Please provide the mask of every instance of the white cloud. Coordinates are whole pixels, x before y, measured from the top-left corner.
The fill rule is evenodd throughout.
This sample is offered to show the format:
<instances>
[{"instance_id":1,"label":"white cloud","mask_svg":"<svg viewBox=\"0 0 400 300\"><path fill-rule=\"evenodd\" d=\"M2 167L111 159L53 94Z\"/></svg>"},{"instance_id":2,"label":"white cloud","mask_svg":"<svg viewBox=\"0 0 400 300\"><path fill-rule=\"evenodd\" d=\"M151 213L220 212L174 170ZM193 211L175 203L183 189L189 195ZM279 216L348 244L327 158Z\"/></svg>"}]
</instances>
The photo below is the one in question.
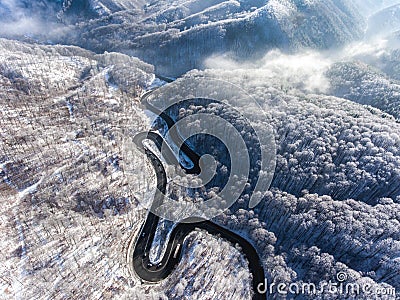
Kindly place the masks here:
<instances>
[{"instance_id":1,"label":"white cloud","mask_svg":"<svg viewBox=\"0 0 400 300\"><path fill-rule=\"evenodd\" d=\"M277 85L282 85L286 88L295 88L309 92L317 92L322 93L329 90L329 81L324 74L332 64L332 60L326 56L315 51L307 51L296 54L285 54L278 50L274 50L267 53L262 59L249 63L239 63L225 56L215 56L208 58L205 62L206 68L230 70L247 70L253 76L260 76L266 79L270 79L272 84Z\"/></svg>"},{"instance_id":2,"label":"white cloud","mask_svg":"<svg viewBox=\"0 0 400 300\"><path fill-rule=\"evenodd\" d=\"M219 69L229 71L239 71L246 72L249 76L263 78L259 80L268 80L271 85L287 89L296 89L308 93L329 93L330 87L330 80L325 76L326 72L334 63L339 62L359 61L374 66L379 67L382 60L391 55L392 51L400 48L400 43L398 39L389 40L380 36L351 43L340 49L333 49L325 51L305 50L292 54L286 54L279 50L274 50L267 52L263 58L254 61L240 62L234 59L229 55L218 55L207 58L204 63L204 66L209 69Z\"/></svg>"},{"instance_id":3,"label":"white cloud","mask_svg":"<svg viewBox=\"0 0 400 300\"><path fill-rule=\"evenodd\" d=\"M4 36L23 35L45 35L50 37L60 30L60 25L50 21L45 20L43 16L39 15L34 9L29 9L24 6L19 0L1 0L0 5L3 7L4 11L9 12L4 20L0 20L0 35ZM48 14L51 12L50 8ZM54 11L54 16L56 13Z\"/></svg>"}]
</instances>

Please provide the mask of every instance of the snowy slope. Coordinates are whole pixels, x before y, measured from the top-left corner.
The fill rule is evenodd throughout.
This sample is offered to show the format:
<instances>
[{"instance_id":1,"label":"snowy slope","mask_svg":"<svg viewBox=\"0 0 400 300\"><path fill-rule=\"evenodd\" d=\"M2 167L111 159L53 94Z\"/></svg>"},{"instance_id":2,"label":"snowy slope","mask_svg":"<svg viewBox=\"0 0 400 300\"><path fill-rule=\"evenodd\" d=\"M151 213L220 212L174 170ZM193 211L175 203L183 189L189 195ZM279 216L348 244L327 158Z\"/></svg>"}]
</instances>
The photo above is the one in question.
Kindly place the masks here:
<instances>
[{"instance_id":1,"label":"snowy slope","mask_svg":"<svg viewBox=\"0 0 400 300\"><path fill-rule=\"evenodd\" d=\"M153 68L138 59L115 53L97 55L81 48L68 46L41 46L0 39L0 114L2 119L0 149L0 234L1 240L0 299L32 299L38 296L52 299L71 298L92 298L145 299L149 297L164 299L186 293L217 298L247 299L252 291L246 259L230 243L203 233L193 234L184 246L184 262L172 276L158 285L146 286L132 273L126 259L126 255L130 242L137 234L146 216L142 197L152 198L155 184L152 167L146 157L133 147L129 149L134 156L128 156L124 147L132 135L148 128L148 119L139 106L138 97L154 80ZM231 267L235 269L226 276L229 283L214 280ZM209 255L212 249L213 259L203 261L203 255ZM233 284L238 281L244 286L239 289ZM186 286L189 281L194 285Z\"/></svg>"},{"instance_id":2,"label":"snowy slope","mask_svg":"<svg viewBox=\"0 0 400 300\"><path fill-rule=\"evenodd\" d=\"M134 19L127 16L125 20L120 13L117 19L119 23L101 27L101 32L110 37L108 44L100 43L94 38L98 32L96 25L84 26L85 30L83 37L96 52L107 48L133 54L156 65L158 72L174 75L180 74L190 69L202 67L203 58L216 53L229 52L239 59L250 59L263 53L267 50L275 47L290 50L306 47L322 49L337 46L360 37L363 29L363 21L350 1L345 4L333 1L323 1L303 2L285 0L257 1L217 1L176 1L169 3L158 1L146 6L142 17L135 17L135 25L131 24ZM178 65L173 62L179 61Z\"/></svg>"},{"instance_id":3,"label":"snowy slope","mask_svg":"<svg viewBox=\"0 0 400 300\"><path fill-rule=\"evenodd\" d=\"M95 11L100 15L106 15L123 10L138 9L142 8L145 5L146 1L142 0L137 0L133 1L129 0L89 0L90 8Z\"/></svg>"},{"instance_id":4,"label":"snowy slope","mask_svg":"<svg viewBox=\"0 0 400 300\"><path fill-rule=\"evenodd\" d=\"M277 153L277 164L270 194L253 212L233 207L231 214L221 216L218 220L233 229L254 238L258 246L265 249L265 266L271 279L284 281L309 280L317 284L332 279L332 275L342 270L348 274L352 282L369 282L375 285L400 287L399 266L397 262L399 235L393 231L399 222L400 181L400 125L394 119L379 110L336 97L309 94L294 90L287 92L278 87L271 87L268 75L248 76L250 70L209 70L202 73L236 83L246 89L263 107L269 123L276 133ZM279 254L287 258L282 262L279 258ZM381 225L387 235L380 232ZM191 72L194 77L199 73ZM272 245L276 252L270 250Z\"/></svg>"},{"instance_id":5,"label":"snowy slope","mask_svg":"<svg viewBox=\"0 0 400 300\"><path fill-rule=\"evenodd\" d=\"M23 38L28 34L47 43L49 38L54 43L71 43L97 52L117 51L136 56L155 65L158 72L173 75L179 75L190 69L202 67L204 58L216 53L228 52L238 59L250 59L263 54L266 50L277 47L289 51L304 48L324 49L339 46L362 36L364 20L351 1L330 0L326 1L307 1L279 0L261 1L211 0L205 1L193 0L155 1L148 3L137 1L95 0L91 1L66 1L61 5L58 1L52 16L65 24L55 23L57 31L50 35L52 29L47 33L42 19L35 23L38 29L32 32L32 26L24 26L13 34ZM26 21L24 16L19 23Z\"/></svg>"},{"instance_id":6,"label":"snowy slope","mask_svg":"<svg viewBox=\"0 0 400 300\"><path fill-rule=\"evenodd\" d=\"M394 5L380 11L370 17L368 21L368 26L367 35L374 35L383 34L387 36L396 31L400 30L400 3L395 5Z\"/></svg>"},{"instance_id":7,"label":"snowy slope","mask_svg":"<svg viewBox=\"0 0 400 300\"><path fill-rule=\"evenodd\" d=\"M367 65L360 63L338 63L333 65L328 72L331 82L332 94L354 101L361 104L368 105L378 108L384 111L398 119L400 118L400 84L398 81L392 80L382 73L375 69L373 69Z\"/></svg>"},{"instance_id":8,"label":"snowy slope","mask_svg":"<svg viewBox=\"0 0 400 300\"><path fill-rule=\"evenodd\" d=\"M130 273L124 256L130 241L142 224L146 212L141 202L151 196L155 182L152 169L145 156L130 148L131 157L123 148L125 137L146 129L148 120L136 102L141 90L151 85L154 78L152 67L134 58L115 53L98 55L76 47L31 45L0 39L1 51L2 138L0 159L2 215L8 217L1 223L2 253L7 253L0 271L5 280L1 284L4 294L28 299L39 293L51 298L66 297L134 297L177 298L192 295L199 297L246 299L251 294L247 264L237 249L222 239L199 233L192 234L185 246L183 262L172 276L158 285L145 286ZM300 282L326 283L340 270L349 274L349 282L367 283L377 288L400 287L399 268L397 261L400 189L396 183L400 181L400 128L398 123L379 110L365 107L340 98L309 94L295 88L288 93L279 83L279 78L260 72L249 78L248 70L210 71L203 73L193 71L189 76L206 74L236 83L251 93L265 109L269 123L276 133L277 165L271 190L261 204L252 212L239 203L214 221L248 238L259 250L269 282ZM378 75L361 69L368 78Z\"/></svg>"},{"instance_id":9,"label":"snowy slope","mask_svg":"<svg viewBox=\"0 0 400 300\"><path fill-rule=\"evenodd\" d=\"M391 6L399 3L399 0L353 0L354 4L356 4L358 8L361 13L368 17L379 11Z\"/></svg>"},{"instance_id":10,"label":"snowy slope","mask_svg":"<svg viewBox=\"0 0 400 300\"><path fill-rule=\"evenodd\" d=\"M214 221L247 238L259 251L269 283L328 283L340 272L346 272L349 282L369 285L375 288L391 287L400 288L399 244L400 206L400 76L399 31L381 48L361 42L361 53L348 53L347 60L336 63L335 59L300 51L308 48L332 50L362 36L366 17L373 14L369 22L380 32L397 28L398 6L389 7L399 1L295 0L191 0L155 1L101 0L75 1L0 1L0 34L32 41L81 45L84 49L74 46L50 46L0 39L0 217L1 256L0 261L0 298L31 299L39 295L51 299L77 298L160 299L249 299L251 292L247 262L236 248L222 239L199 231L191 234L184 246L183 261L169 278L158 284L147 286L131 273L125 255L146 216L145 202L152 199L155 183L154 172L147 158L131 145L131 136L148 128L149 121L139 104L139 95L156 83L154 74L179 75L194 67L219 67L216 56L204 63L204 59L214 54L232 58L234 62L219 70L193 71L184 76L209 76L230 81L242 87L258 101L266 112L266 120L276 133L277 163L272 185L262 202L253 210L248 209L245 196ZM274 47L281 48L260 60L252 61ZM319 298L343 299L343 295L328 295ZM199 138L197 149L207 146ZM356 299L371 299L370 295L359 295ZM285 51L298 53L293 56L284 55Z\"/></svg>"}]
</instances>

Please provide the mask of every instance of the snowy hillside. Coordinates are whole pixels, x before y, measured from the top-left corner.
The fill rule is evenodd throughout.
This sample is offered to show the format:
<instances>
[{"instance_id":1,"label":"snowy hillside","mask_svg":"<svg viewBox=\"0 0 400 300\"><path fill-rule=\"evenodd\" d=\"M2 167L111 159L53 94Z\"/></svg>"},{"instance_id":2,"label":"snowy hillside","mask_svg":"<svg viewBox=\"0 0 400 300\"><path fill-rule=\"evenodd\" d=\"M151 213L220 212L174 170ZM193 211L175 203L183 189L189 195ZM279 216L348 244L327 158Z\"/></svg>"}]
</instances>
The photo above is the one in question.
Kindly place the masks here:
<instances>
[{"instance_id":1,"label":"snowy hillside","mask_svg":"<svg viewBox=\"0 0 400 300\"><path fill-rule=\"evenodd\" d=\"M338 274L346 274L346 283L369 286L374 290L396 290L398 295L344 295L337 292L318 295L297 295L297 299L399 299L400 283L400 4L398 0L134 0L9 0L0 2L0 299L250 299L254 294L251 261L240 246L222 236L195 229L175 248L182 251L181 261L166 279L149 285L133 269L132 248L140 236L159 178L148 156L132 142L137 133L150 130L157 131L170 143L172 138L165 135L166 126L160 118L152 124L153 113L145 109L141 96L152 88L195 82L173 90L173 97L159 97L159 105L164 106L174 97L193 95L197 80L202 77L231 83L259 105L252 114L262 116L251 123L243 117L244 111L205 101L176 105L166 111L176 121L202 113L224 118L239 129L252 162L246 187L234 204L210 221L247 240L256 251L268 282L275 285L312 283L319 286L338 281ZM178 202L207 200L224 187L231 170L230 154L222 143L204 133L187 140L197 155L209 153L217 157L216 176L203 188L186 188L179 185L171 166L166 167L166 194ZM255 131L249 125L264 129L256 132L264 134L270 126L275 146L268 148L275 159L271 185L257 206L248 208L260 162ZM149 256L152 264L159 265L174 223L160 222ZM200 121L178 126L180 134L202 126ZM182 77L169 85L159 75ZM268 292L268 299L293 299ZM220 130L229 138L231 132L224 127ZM156 146L149 142L157 157Z\"/></svg>"},{"instance_id":2,"label":"snowy hillside","mask_svg":"<svg viewBox=\"0 0 400 300\"><path fill-rule=\"evenodd\" d=\"M187 243L187 253L196 253L194 260L187 257L188 263L182 264L177 274L154 289L142 287L138 279L131 274L125 256L129 244L144 220L147 211L136 198L152 192L155 184L151 166L143 154L129 159L129 182L124 174L128 162L122 151L126 131L133 133L146 129L148 119L138 107L138 94L153 82L152 67L138 60L119 54L96 55L80 48L59 46L54 47L34 46L0 39L1 114L2 118L0 151L0 194L2 222L0 226L2 262L0 273L2 280L0 285L1 299L19 298L30 299L40 295L54 299L93 297L110 297L144 299L149 294L164 299L169 295L181 295L179 272L189 274L196 265L196 272L207 272L206 284L218 295L235 295L236 299L244 299L251 293L246 262L238 251L232 253L232 246L225 241L202 234L192 237ZM229 275L232 282L240 277L245 288L237 291L225 284L222 293L210 270L215 270L215 275L233 265L238 272ZM203 263L200 253L212 248L221 256Z\"/></svg>"},{"instance_id":3,"label":"snowy hillside","mask_svg":"<svg viewBox=\"0 0 400 300\"><path fill-rule=\"evenodd\" d=\"M340 5L333 1L297 2L284 0L274 0L270 1L191 1L175 1L171 4L161 1L157 1L146 6L143 12L126 13L120 12L105 26L101 18L96 22L79 26L82 33L77 40L72 40L73 43L99 51L108 49L132 54L155 64L158 72L173 75L178 75L190 69L201 67L204 58L216 53L229 52L237 58L250 59L274 47L290 50L306 47L317 48L325 48L342 45L361 36L363 28L363 20L351 2ZM109 37L106 44L96 38L100 33ZM178 59L179 65L175 64Z\"/></svg>"},{"instance_id":4,"label":"snowy hillside","mask_svg":"<svg viewBox=\"0 0 400 300\"><path fill-rule=\"evenodd\" d=\"M183 260L171 277L156 286L143 285L131 273L124 256L130 242L144 220L146 211L138 197L150 197L155 183L152 169L146 157L138 153L128 158L123 150L124 136L144 130L148 121L137 101L141 91L152 84L154 71L151 66L125 55L113 53L100 55L75 47L55 46L34 46L1 39L1 72L2 114L1 195L3 220L1 230L6 268L1 268L3 293L9 297L31 298L40 293L52 298L90 296L110 298L148 297L181 299L186 295L194 295L195 299L220 298L247 299L251 294L247 264L240 251L222 239L196 232L186 242ZM312 282L316 284L327 282L340 271L349 273L349 282L368 283L378 288L399 287L397 255L400 189L396 183L400 181L400 126L393 118L383 116L383 112L339 98L305 93L295 89L288 93L279 85L271 86L269 77L247 77L248 71L210 71L204 73L192 72L190 76L205 75L223 78L242 86L262 104L276 133L277 153L277 166L271 189L262 203L253 210L246 210L240 205L234 206L214 221L250 239L260 253L269 282ZM375 74L366 72L366 80ZM353 75L349 70L341 73Z\"/></svg>"},{"instance_id":5,"label":"snowy hillside","mask_svg":"<svg viewBox=\"0 0 400 300\"><path fill-rule=\"evenodd\" d=\"M384 74L373 69L367 65L360 63L337 63L328 72L331 82L332 93L337 96L345 98L361 104L368 105L378 108L398 119L400 118L400 82L391 79Z\"/></svg>"},{"instance_id":6,"label":"snowy hillside","mask_svg":"<svg viewBox=\"0 0 400 300\"><path fill-rule=\"evenodd\" d=\"M193 68L203 67L203 59L213 54L227 52L239 59L250 59L261 55L267 50L276 47L290 51L303 48L323 49L338 46L361 37L365 21L351 1L296 1L292 0L250 1L217 0L207 1L154 1L144 5L139 1L99 1L66 1L54 10L53 18L59 20L52 25L52 30L48 31L44 30L43 19L35 20L36 30L31 26L24 26L30 19L23 15L15 22L22 30L14 30L16 36L25 39L27 35L46 42L48 41L74 44L97 52L116 51L131 54L155 65L159 74L179 75ZM54 5L44 5L43 9L48 15L47 8ZM13 7L13 10L20 12L21 8ZM7 37L13 31L7 29ZM30 10L23 10L24 14Z\"/></svg>"},{"instance_id":7,"label":"snowy hillside","mask_svg":"<svg viewBox=\"0 0 400 300\"><path fill-rule=\"evenodd\" d=\"M330 280L332 275L344 270L350 277L352 282L369 282L374 285L400 287L399 267L397 263L398 237L393 226L399 225L400 177L400 125L391 117L374 108L366 107L341 98L304 93L297 90L286 92L280 87L271 87L268 77L258 76L248 77L248 71L209 70L201 74L230 81L244 87L263 107L269 122L276 132L277 164L270 194L252 212L234 205L228 213L217 218L218 222L249 237L262 251L268 278L275 282L310 281L317 285ZM194 70L189 76L199 76ZM381 233L378 228L385 228Z\"/></svg>"},{"instance_id":8,"label":"snowy hillside","mask_svg":"<svg viewBox=\"0 0 400 300\"><path fill-rule=\"evenodd\" d=\"M136 1L128 0L89 0L90 8L94 11L100 16L105 15L109 15L116 12L126 10L136 9L140 9L145 5L146 1L142 0L134 0Z\"/></svg>"},{"instance_id":9,"label":"snowy hillside","mask_svg":"<svg viewBox=\"0 0 400 300\"><path fill-rule=\"evenodd\" d=\"M360 12L364 15L368 17L378 12L379 11L399 3L399 0L354 0L353 2L358 8Z\"/></svg>"},{"instance_id":10,"label":"snowy hillside","mask_svg":"<svg viewBox=\"0 0 400 300\"><path fill-rule=\"evenodd\" d=\"M367 35L372 35L383 34L388 35L396 31L400 30L400 3L395 5L394 5L380 11L370 17L368 21L368 26Z\"/></svg>"}]
</instances>

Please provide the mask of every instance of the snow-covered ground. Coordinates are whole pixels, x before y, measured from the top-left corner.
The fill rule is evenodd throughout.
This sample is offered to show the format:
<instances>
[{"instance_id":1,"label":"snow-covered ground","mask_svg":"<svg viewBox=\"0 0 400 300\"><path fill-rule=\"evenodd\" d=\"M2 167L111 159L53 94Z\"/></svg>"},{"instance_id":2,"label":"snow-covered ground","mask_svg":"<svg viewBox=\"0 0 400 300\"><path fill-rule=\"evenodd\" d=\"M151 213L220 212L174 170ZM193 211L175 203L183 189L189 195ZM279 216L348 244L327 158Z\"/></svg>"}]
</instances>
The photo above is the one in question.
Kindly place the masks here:
<instances>
[{"instance_id":1,"label":"snow-covered ground","mask_svg":"<svg viewBox=\"0 0 400 300\"><path fill-rule=\"evenodd\" d=\"M130 140L135 133L148 129L150 125L144 112L138 108L139 95L153 83L154 75L151 68L138 60L117 54L96 55L78 48L35 46L1 39L2 78L0 113L2 118L1 135L0 172L2 180L0 184L0 232L1 238L0 299L30 299L39 297L47 299L78 298L100 298L143 299L150 297L165 299L171 295L190 294L194 289L183 284L187 272L208 273L201 286L208 286L209 290L198 290L198 294L217 295L234 295L234 299L243 299L252 292L246 264L238 251L233 252L230 244L203 234L194 235L185 243L185 257L191 255L190 262L184 264L168 279L157 285L145 285L131 272L126 259L127 247L138 232L146 216L145 198L151 201L155 185L153 169L146 157L133 147ZM232 284L221 294L218 281L210 270L228 269L236 269L245 288L239 290ZM199 252L207 252L211 249L220 254L204 262ZM237 278L233 272L230 279Z\"/></svg>"},{"instance_id":2,"label":"snow-covered ground","mask_svg":"<svg viewBox=\"0 0 400 300\"><path fill-rule=\"evenodd\" d=\"M235 245L202 232L195 232L185 241L182 261L170 277L157 284L145 284L128 268L126 256L128 248L144 221L155 189L155 173L145 155L140 153L132 143L134 134L150 128L149 118L139 105L140 94L162 84L155 76L156 71L172 71L178 74L198 66L207 67L204 71L192 71L185 76L208 76L233 82L253 96L266 112L266 119L276 133L277 165L271 187L261 204L253 210L248 209L246 196L214 221L248 239L260 253L269 283L327 283L342 271L348 275L348 282L400 289L399 245L400 207L400 101L400 75L399 35L390 31L389 36L347 43L363 36L368 15L370 27L387 20L379 31L398 27L398 1L294 1L290 0L252 1L193 0L153 1L92 0L89 6L90 14L78 16L79 22L66 25L59 37L63 42L79 44L102 54L72 46L50 46L0 39L0 239L0 299L120 298L125 299L249 299L252 293L247 263ZM172 225L161 227L153 244L152 258L157 263ZM58 16L65 21L77 10L75 1ZM34 30L17 38L31 41L45 37ZM0 15L13 8L0 3ZM238 62L237 58L249 58L256 53L256 60ZM25 18L25 10L19 7L17 17ZM340 50L329 48L338 45L347 46ZM157 66L140 61L138 55ZM120 51L128 54L107 52L103 49ZM363 294L356 299L370 299Z\"/></svg>"}]
</instances>

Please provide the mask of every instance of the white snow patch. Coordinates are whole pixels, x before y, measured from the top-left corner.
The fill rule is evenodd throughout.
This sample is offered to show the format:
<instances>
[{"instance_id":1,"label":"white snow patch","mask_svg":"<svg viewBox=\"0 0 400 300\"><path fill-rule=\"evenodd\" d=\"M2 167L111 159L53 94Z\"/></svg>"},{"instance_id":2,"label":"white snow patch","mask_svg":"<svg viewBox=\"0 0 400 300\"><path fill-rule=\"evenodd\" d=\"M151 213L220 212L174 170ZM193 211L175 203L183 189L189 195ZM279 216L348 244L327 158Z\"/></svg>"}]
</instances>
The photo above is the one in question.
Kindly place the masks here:
<instances>
[{"instance_id":1,"label":"white snow patch","mask_svg":"<svg viewBox=\"0 0 400 300\"><path fill-rule=\"evenodd\" d=\"M6 161L2 163L0 163L0 170L4 170L5 169L7 164L14 162L10 160L9 160L7 161Z\"/></svg>"},{"instance_id":2,"label":"white snow patch","mask_svg":"<svg viewBox=\"0 0 400 300\"><path fill-rule=\"evenodd\" d=\"M36 192L38 187L42 182L44 178L44 175L39 181L32 185L28 187L23 190L19 191L18 196L19 194L19 198L21 199L28 195L28 194L32 194Z\"/></svg>"},{"instance_id":3,"label":"white snow patch","mask_svg":"<svg viewBox=\"0 0 400 300\"><path fill-rule=\"evenodd\" d=\"M267 5L268 10L272 13L273 13L275 17L279 20L281 20L289 17L293 15L296 10L296 6L290 1L284 0L270 0ZM309 2L313 2L311 1L306 1Z\"/></svg>"},{"instance_id":4,"label":"white snow patch","mask_svg":"<svg viewBox=\"0 0 400 300\"><path fill-rule=\"evenodd\" d=\"M161 219L158 224L154 237L149 255L150 262L154 264L158 264L163 259L170 237L171 232L175 228L176 224L170 221L163 219Z\"/></svg>"}]
</instances>

